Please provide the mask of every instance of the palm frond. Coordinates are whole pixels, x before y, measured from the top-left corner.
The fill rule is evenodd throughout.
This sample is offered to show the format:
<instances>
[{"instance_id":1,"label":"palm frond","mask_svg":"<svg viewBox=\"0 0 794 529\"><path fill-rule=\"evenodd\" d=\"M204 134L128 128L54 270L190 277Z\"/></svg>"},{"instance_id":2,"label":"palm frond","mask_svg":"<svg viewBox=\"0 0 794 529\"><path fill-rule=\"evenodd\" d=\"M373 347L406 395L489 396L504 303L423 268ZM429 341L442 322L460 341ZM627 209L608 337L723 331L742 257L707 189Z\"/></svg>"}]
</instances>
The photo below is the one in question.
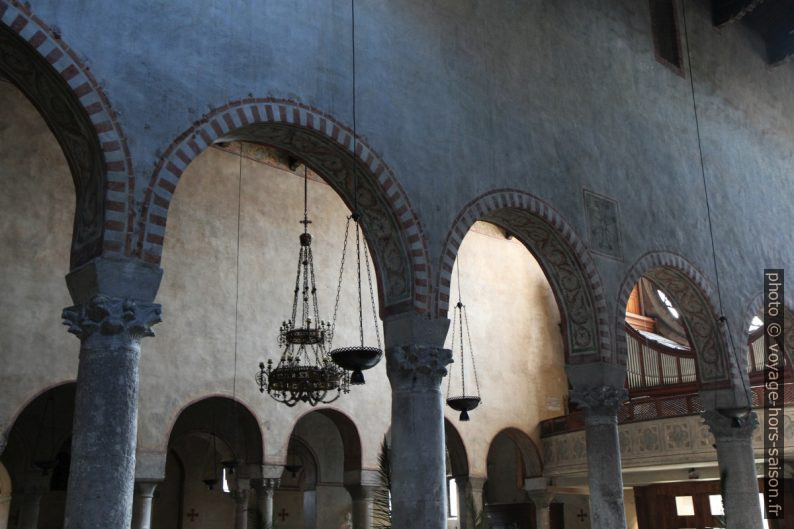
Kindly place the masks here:
<instances>
[{"instance_id":1,"label":"palm frond","mask_svg":"<svg viewBox=\"0 0 794 529\"><path fill-rule=\"evenodd\" d=\"M375 491L373 497L373 529L391 529L391 503L390 499L391 483L391 468L389 448L384 436L378 458L379 467L378 471L380 483L379 487Z\"/></svg>"}]
</instances>

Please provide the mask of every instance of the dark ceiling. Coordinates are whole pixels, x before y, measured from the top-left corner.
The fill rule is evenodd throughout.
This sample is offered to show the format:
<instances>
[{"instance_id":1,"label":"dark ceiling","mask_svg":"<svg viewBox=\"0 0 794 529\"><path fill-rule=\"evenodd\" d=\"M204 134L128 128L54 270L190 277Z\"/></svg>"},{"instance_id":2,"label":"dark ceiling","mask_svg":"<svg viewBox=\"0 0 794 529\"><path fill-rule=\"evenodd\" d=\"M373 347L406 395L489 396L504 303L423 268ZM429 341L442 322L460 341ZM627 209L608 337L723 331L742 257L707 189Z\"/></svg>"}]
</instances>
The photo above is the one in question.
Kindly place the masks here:
<instances>
[{"instance_id":1,"label":"dark ceiling","mask_svg":"<svg viewBox=\"0 0 794 529\"><path fill-rule=\"evenodd\" d=\"M718 27L733 23L740 23L744 24L761 36L765 44L767 59L770 64L776 65L781 63L794 54L794 0L712 0L713 24Z\"/></svg>"}]
</instances>

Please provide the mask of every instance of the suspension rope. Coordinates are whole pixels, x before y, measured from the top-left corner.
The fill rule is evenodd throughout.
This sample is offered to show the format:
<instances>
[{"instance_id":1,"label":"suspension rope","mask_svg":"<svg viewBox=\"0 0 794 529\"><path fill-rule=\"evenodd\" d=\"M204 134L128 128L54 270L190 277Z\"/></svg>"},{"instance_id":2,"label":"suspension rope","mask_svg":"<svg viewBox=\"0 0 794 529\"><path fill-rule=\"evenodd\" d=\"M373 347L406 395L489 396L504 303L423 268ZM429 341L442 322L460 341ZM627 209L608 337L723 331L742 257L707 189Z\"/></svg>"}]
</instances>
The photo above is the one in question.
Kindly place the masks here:
<instances>
[{"instance_id":1,"label":"suspension rope","mask_svg":"<svg viewBox=\"0 0 794 529\"><path fill-rule=\"evenodd\" d=\"M686 1L682 5L682 17L684 30L692 101L694 116L701 173L705 197L705 201L714 270L720 315L719 320L725 324L730 343L732 355L736 364L737 369L741 369L742 365L737 355L737 351L728 320L724 312L718 263L717 263L715 242L709 197L709 193L705 167L699 120L697 101L696 97L689 36L688 31ZM738 372L747 401L748 408L752 406L751 392L742 373Z\"/></svg>"}]
</instances>

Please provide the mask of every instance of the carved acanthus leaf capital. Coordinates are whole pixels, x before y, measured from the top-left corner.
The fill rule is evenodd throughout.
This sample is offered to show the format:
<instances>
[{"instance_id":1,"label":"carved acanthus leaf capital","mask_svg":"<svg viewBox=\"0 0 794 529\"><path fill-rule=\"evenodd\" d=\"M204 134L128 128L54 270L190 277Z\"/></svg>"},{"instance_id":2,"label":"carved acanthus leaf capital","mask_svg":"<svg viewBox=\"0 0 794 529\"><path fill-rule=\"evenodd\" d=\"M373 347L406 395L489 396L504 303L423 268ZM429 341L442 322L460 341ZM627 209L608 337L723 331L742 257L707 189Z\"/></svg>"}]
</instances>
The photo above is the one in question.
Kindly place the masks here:
<instances>
[{"instance_id":1,"label":"carved acanthus leaf capital","mask_svg":"<svg viewBox=\"0 0 794 529\"><path fill-rule=\"evenodd\" d=\"M570 396L572 401L583 407L586 411L588 421L592 421L598 418L603 418L615 421L617 416L617 411L621 403L628 399L628 392L626 388L607 385L598 385L596 386L585 386L573 389Z\"/></svg>"},{"instance_id":2,"label":"carved acanthus leaf capital","mask_svg":"<svg viewBox=\"0 0 794 529\"><path fill-rule=\"evenodd\" d=\"M407 346L396 346L388 348L386 352L388 373L391 379L395 375L401 376L415 380L421 378L438 385L447 372L446 366L452 362L452 350L444 348L420 345L409 345Z\"/></svg>"},{"instance_id":3,"label":"carved acanthus leaf capital","mask_svg":"<svg viewBox=\"0 0 794 529\"><path fill-rule=\"evenodd\" d=\"M735 441L742 440L750 442L754 431L758 426L759 422L756 413L751 411L744 416L735 414L727 415L715 409L710 409L705 411L701 414L707 426L717 442L726 441Z\"/></svg>"},{"instance_id":4,"label":"carved acanthus leaf capital","mask_svg":"<svg viewBox=\"0 0 794 529\"><path fill-rule=\"evenodd\" d=\"M126 333L135 340L145 336L154 336L151 326L161 321L161 308L159 304L137 302L133 300L117 298L101 295L97 295L86 303L69 307L63 310L64 324L69 327L68 331L83 340L98 332L104 335L113 335Z\"/></svg>"}]
</instances>

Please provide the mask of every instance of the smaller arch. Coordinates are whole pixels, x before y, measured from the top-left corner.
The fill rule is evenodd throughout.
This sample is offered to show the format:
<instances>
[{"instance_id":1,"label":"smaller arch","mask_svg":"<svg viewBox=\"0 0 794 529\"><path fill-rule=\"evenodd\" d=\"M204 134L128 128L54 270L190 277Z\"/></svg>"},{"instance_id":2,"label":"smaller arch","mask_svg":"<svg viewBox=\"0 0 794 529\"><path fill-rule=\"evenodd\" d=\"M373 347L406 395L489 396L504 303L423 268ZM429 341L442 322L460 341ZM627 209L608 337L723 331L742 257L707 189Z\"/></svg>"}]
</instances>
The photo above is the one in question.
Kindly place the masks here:
<instances>
[{"instance_id":1,"label":"smaller arch","mask_svg":"<svg viewBox=\"0 0 794 529\"><path fill-rule=\"evenodd\" d=\"M549 281L560 309L566 357L571 363L603 360L615 361L611 346L606 303L599 273L585 244L576 232L554 208L534 195L515 189L497 189L483 194L467 204L456 217L442 247L431 309L436 317L446 317L449 307L451 276L458 250L467 232L478 219L498 225L517 237L535 257Z\"/></svg>"},{"instance_id":2,"label":"smaller arch","mask_svg":"<svg viewBox=\"0 0 794 529\"><path fill-rule=\"evenodd\" d=\"M290 436L293 437L292 433L299 422L306 417L314 413L320 414L328 419L333 423L341 438L344 452L343 468L344 472L362 470L362 447L359 432L355 423L351 417L342 411L331 407L324 407L316 409L309 410L295 419L290 430Z\"/></svg>"},{"instance_id":3,"label":"smaller arch","mask_svg":"<svg viewBox=\"0 0 794 529\"><path fill-rule=\"evenodd\" d=\"M493 445L494 441L501 436L505 436L513 442L520 452L524 466L525 477L535 477L542 476L543 472L543 464L540 452L535 444L529 436L521 430L515 427L508 427L499 431L492 439L489 447Z\"/></svg>"},{"instance_id":4,"label":"smaller arch","mask_svg":"<svg viewBox=\"0 0 794 529\"><path fill-rule=\"evenodd\" d=\"M9 419L5 432L0 432L5 438L8 441L10 433L14 425L18 420L21 414L35 401L44 395L62 386L75 385L76 381L72 379L67 379L49 384L32 395L17 408L14 413ZM2 451L0 451L0 455L2 455Z\"/></svg>"},{"instance_id":5,"label":"smaller arch","mask_svg":"<svg viewBox=\"0 0 794 529\"><path fill-rule=\"evenodd\" d=\"M446 418L444 419L445 441L447 451L449 455L450 467L449 471L454 478L469 476L469 466L468 457L465 445L460 434L453 424Z\"/></svg>"},{"instance_id":6,"label":"smaller arch","mask_svg":"<svg viewBox=\"0 0 794 529\"><path fill-rule=\"evenodd\" d=\"M642 276L647 277L676 301L676 307L680 311L697 359L700 381L702 385L723 384L732 380L738 381L739 373L728 352L725 329L720 325L718 307L714 300L714 290L705 275L683 256L672 252L654 251L642 255L630 268L620 288L616 304L615 327L616 345L619 361L624 365L628 356L625 328L625 310L632 289Z\"/></svg>"},{"instance_id":7,"label":"smaller arch","mask_svg":"<svg viewBox=\"0 0 794 529\"><path fill-rule=\"evenodd\" d=\"M197 432L216 436L227 444L236 458L249 463L262 463L264 451L263 433L254 413L243 402L224 395L213 395L199 398L186 405L181 409L172 423L162 453L167 453L168 447L179 436Z\"/></svg>"},{"instance_id":8,"label":"smaller arch","mask_svg":"<svg viewBox=\"0 0 794 529\"><path fill-rule=\"evenodd\" d=\"M783 345L784 351L789 355L794 343L794 301L791 297L787 296L784 301L784 334ZM740 343L747 343L749 336L748 328L754 316L761 315L764 307L764 293L759 293L752 297L744 312L744 318L742 322L741 336L744 340ZM789 357L789 361L793 360Z\"/></svg>"}]
</instances>

